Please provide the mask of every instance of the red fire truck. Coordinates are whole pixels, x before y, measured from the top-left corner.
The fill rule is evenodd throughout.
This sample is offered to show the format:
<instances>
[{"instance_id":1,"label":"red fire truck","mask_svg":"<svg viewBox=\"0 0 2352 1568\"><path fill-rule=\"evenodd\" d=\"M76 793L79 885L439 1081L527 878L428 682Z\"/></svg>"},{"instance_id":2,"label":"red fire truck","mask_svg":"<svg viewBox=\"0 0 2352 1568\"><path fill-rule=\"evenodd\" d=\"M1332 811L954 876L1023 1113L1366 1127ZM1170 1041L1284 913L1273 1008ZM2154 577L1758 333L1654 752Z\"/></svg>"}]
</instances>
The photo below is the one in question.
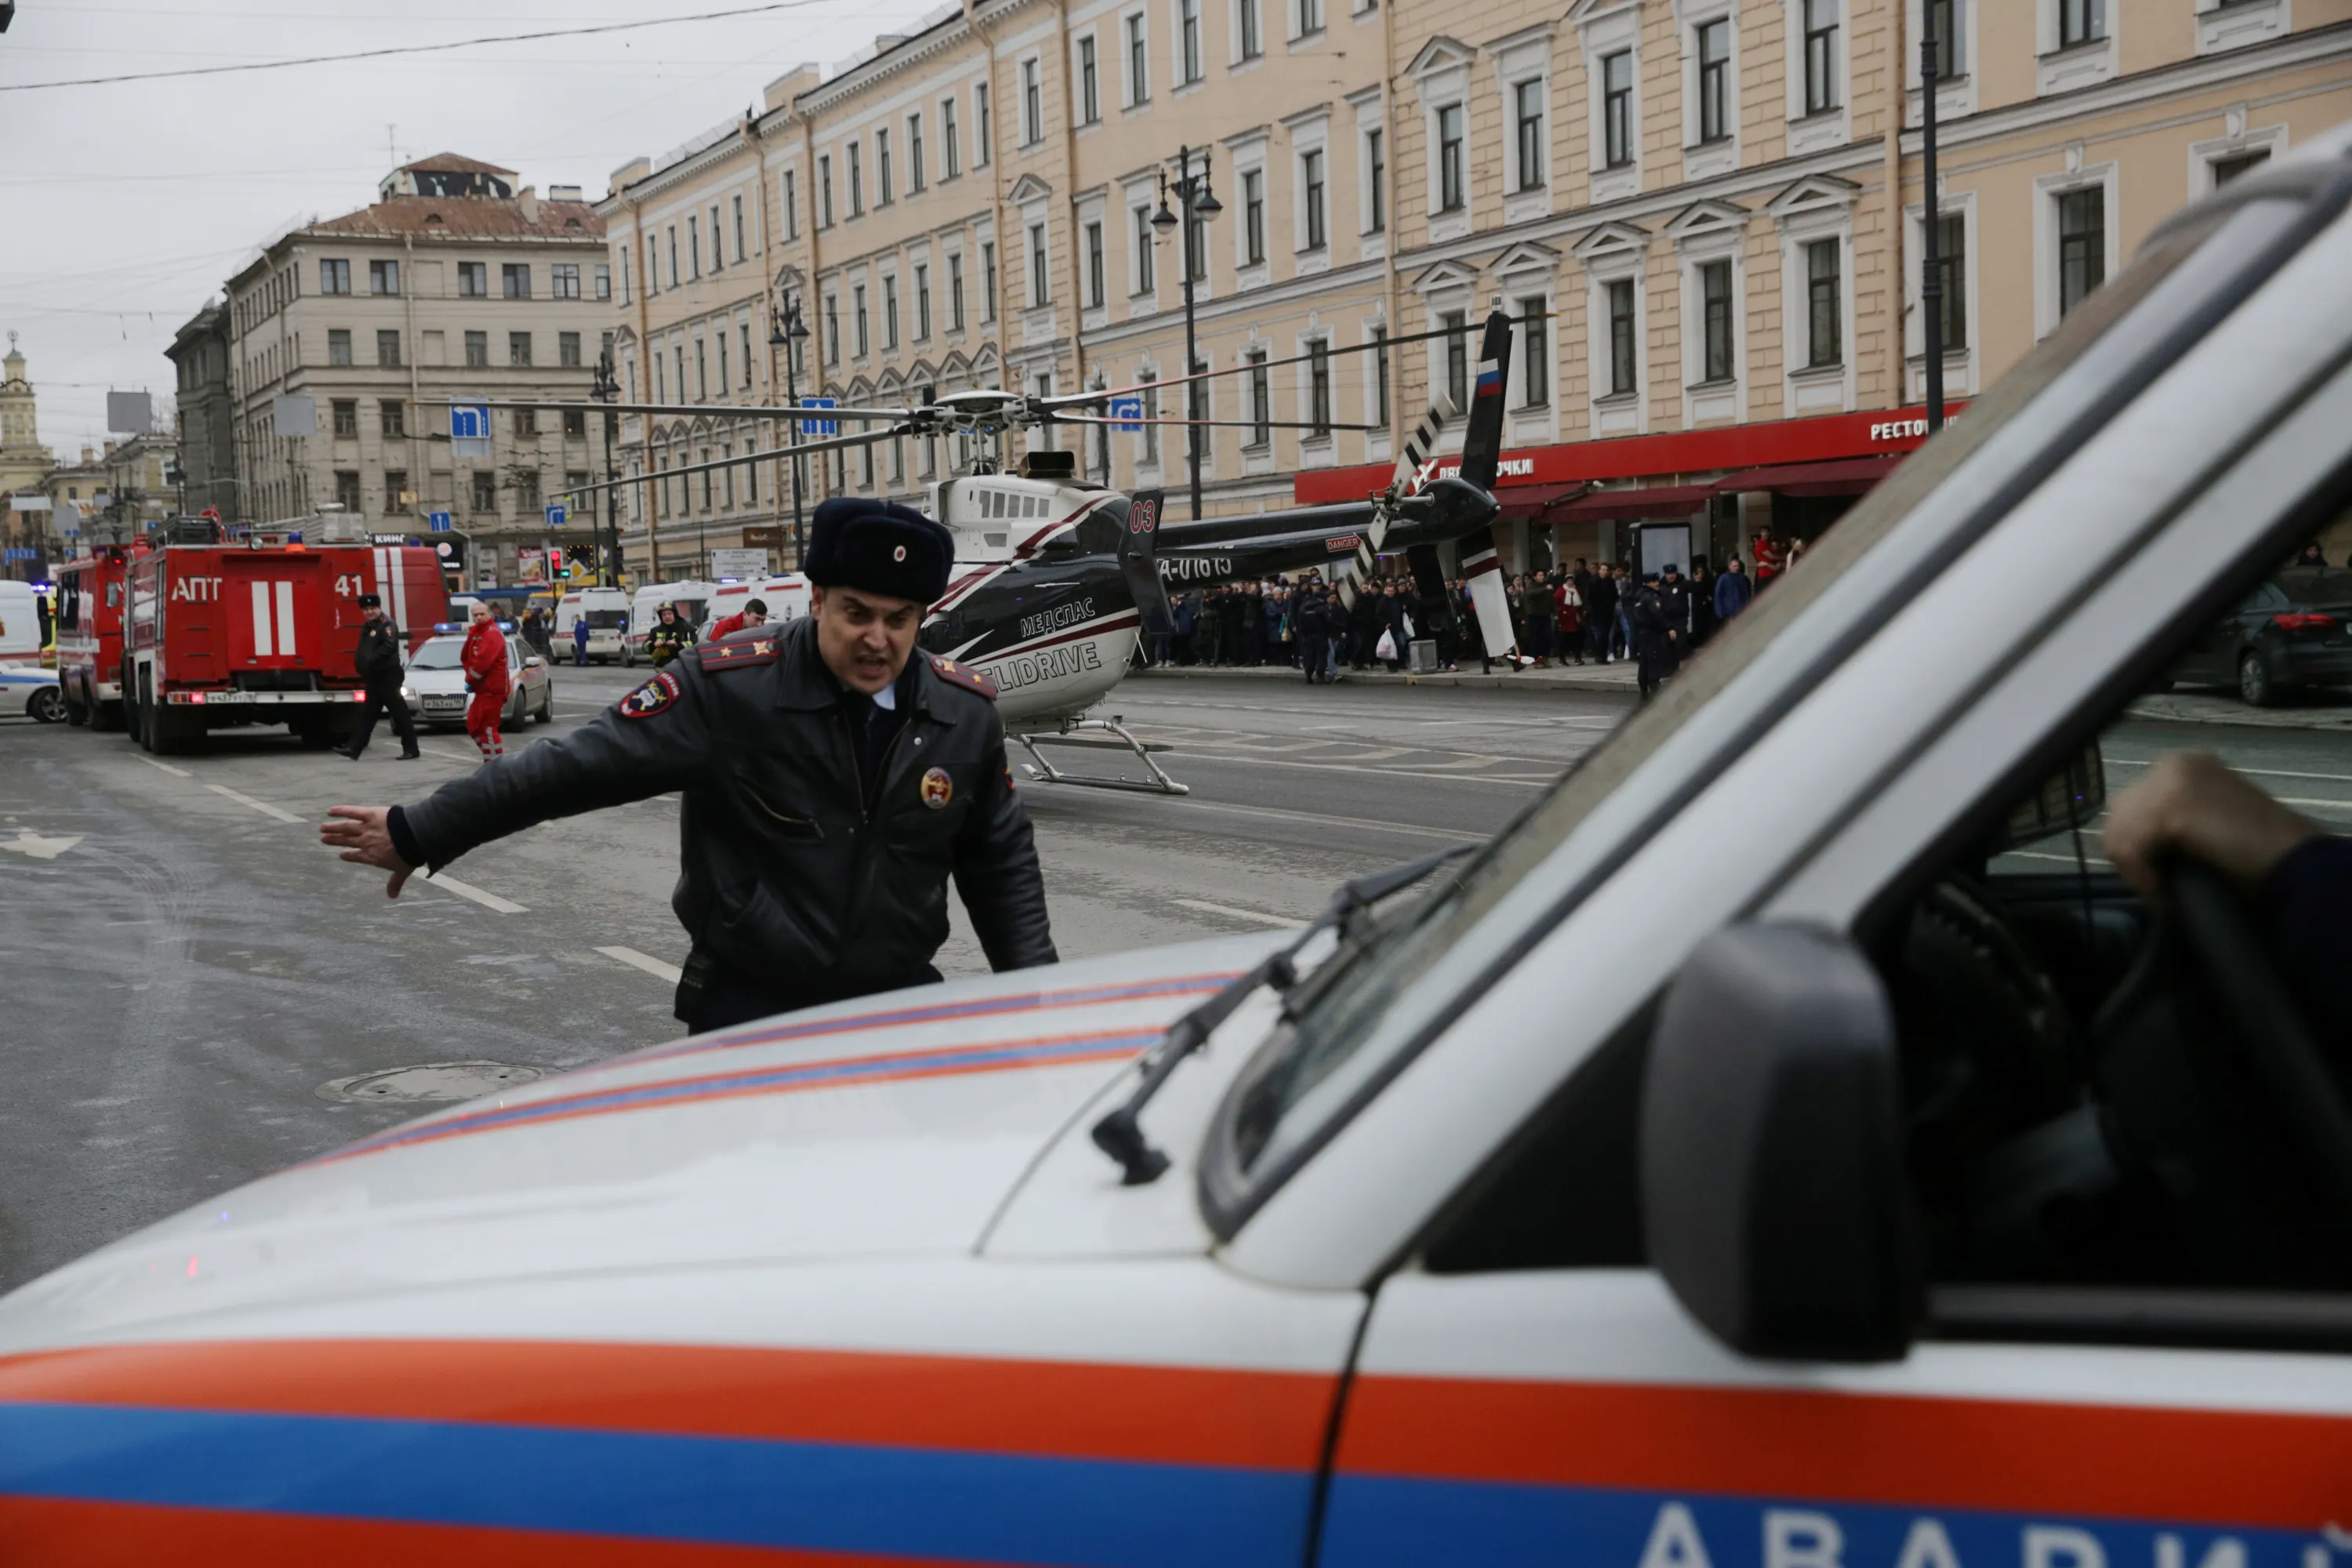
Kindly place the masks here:
<instances>
[{"instance_id":1,"label":"red fire truck","mask_svg":"<svg viewBox=\"0 0 2352 1568\"><path fill-rule=\"evenodd\" d=\"M213 730L239 725L285 723L309 748L324 748L348 734L363 692L354 664L362 594L375 594L415 650L447 614L441 569L435 551L423 547L302 542L299 535L256 530L241 540L163 544L131 560L121 687L134 735L147 750L164 753L191 748Z\"/></svg>"},{"instance_id":2,"label":"red fire truck","mask_svg":"<svg viewBox=\"0 0 2352 1568\"><path fill-rule=\"evenodd\" d=\"M123 626L128 566L135 556L145 552L146 546L102 545L86 556L64 563L56 570L58 673L69 722L110 730L123 727Z\"/></svg>"}]
</instances>

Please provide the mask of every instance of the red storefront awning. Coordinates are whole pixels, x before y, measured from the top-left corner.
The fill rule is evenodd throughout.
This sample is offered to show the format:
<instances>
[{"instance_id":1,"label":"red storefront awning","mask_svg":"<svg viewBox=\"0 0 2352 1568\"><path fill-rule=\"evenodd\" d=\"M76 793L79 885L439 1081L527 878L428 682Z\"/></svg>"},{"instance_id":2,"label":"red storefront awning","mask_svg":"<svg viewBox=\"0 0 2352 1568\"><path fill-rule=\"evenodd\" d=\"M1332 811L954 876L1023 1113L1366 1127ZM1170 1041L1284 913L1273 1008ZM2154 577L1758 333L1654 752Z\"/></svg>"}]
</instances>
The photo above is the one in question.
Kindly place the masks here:
<instances>
[{"instance_id":1,"label":"red storefront awning","mask_svg":"<svg viewBox=\"0 0 2352 1568\"><path fill-rule=\"evenodd\" d=\"M1894 469L1902 459L1899 455L1880 456L1772 466L1731 473L1712 488L1724 492L1769 491L1801 498L1864 494Z\"/></svg>"},{"instance_id":2,"label":"red storefront awning","mask_svg":"<svg viewBox=\"0 0 2352 1568\"><path fill-rule=\"evenodd\" d=\"M1496 492L1502 518L1523 518L1538 522L1554 521L1557 508L1584 494L1591 489L1590 481L1579 480L1566 483L1499 487Z\"/></svg>"},{"instance_id":3,"label":"red storefront awning","mask_svg":"<svg viewBox=\"0 0 2352 1568\"><path fill-rule=\"evenodd\" d=\"M1539 521L1553 523L1663 517L1687 517L1703 510L1717 489L1714 485L1634 488L1592 491L1540 513Z\"/></svg>"}]
</instances>

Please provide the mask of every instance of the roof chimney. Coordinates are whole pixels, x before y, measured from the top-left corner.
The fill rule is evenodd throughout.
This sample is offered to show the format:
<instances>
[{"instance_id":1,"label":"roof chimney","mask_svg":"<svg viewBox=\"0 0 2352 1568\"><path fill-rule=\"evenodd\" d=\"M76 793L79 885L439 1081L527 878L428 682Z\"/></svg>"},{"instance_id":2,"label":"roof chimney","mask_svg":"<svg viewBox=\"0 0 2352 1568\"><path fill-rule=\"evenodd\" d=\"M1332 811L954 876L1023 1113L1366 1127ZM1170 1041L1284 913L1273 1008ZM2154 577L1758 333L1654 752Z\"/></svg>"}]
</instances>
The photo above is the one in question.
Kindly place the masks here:
<instances>
[{"instance_id":1,"label":"roof chimney","mask_svg":"<svg viewBox=\"0 0 2352 1568\"><path fill-rule=\"evenodd\" d=\"M535 225L539 222L540 213L539 200L534 187L526 185L520 191L519 197L522 217L527 224Z\"/></svg>"}]
</instances>

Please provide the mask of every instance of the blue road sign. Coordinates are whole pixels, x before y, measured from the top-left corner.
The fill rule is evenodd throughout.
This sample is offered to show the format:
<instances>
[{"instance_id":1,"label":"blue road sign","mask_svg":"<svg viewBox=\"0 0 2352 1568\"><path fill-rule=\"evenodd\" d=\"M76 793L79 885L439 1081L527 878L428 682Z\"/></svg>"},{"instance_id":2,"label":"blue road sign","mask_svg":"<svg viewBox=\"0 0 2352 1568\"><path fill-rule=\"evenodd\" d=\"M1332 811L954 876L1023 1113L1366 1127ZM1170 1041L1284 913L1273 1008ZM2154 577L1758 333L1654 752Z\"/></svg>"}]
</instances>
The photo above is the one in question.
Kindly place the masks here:
<instances>
[{"instance_id":1,"label":"blue road sign","mask_svg":"<svg viewBox=\"0 0 2352 1568\"><path fill-rule=\"evenodd\" d=\"M446 532L452 531L452 514L445 510L436 510L427 514L429 532Z\"/></svg>"},{"instance_id":2,"label":"blue road sign","mask_svg":"<svg viewBox=\"0 0 2352 1568\"><path fill-rule=\"evenodd\" d=\"M450 408L451 434L453 440L488 440L490 437L490 411L486 405L453 404Z\"/></svg>"},{"instance_id":3,"label":"blue road sign","mask_svg":"<svg viewBox=\"0 0 2352 1568\"><path fill-rule=\"evenodd\" d=\"M804 434L827 437L839 435L840 429L839 420L824 420L821 421L802 421L802 428ZM807 408L828 409L838 406L837 398L811 396L801 399L801 405Z\"/></svg>"},{"instance_id":4,"label":"blue road sign","mask_svg":"<svg viewBox=\"0 0 2352 1568\"><path fill-rule=\"evenodd\" d=\"M565 525L567 519L566 508L562 502L548 503L545 509L546 525L551 528L561 528Z\"/></svg>"},{"instance_id":5,"label":"blue road sign","mask_svg":"<svg viewBox=\"0 0 2352 1568\"><path fill-rule=\"evenodd\" d=\"M1108 406L1109 417L1115 422L1111 427L1118 431L1133 433L1142 431L1143 401L1140 395L1110 399Z\"/></svg>"}]
</instances>

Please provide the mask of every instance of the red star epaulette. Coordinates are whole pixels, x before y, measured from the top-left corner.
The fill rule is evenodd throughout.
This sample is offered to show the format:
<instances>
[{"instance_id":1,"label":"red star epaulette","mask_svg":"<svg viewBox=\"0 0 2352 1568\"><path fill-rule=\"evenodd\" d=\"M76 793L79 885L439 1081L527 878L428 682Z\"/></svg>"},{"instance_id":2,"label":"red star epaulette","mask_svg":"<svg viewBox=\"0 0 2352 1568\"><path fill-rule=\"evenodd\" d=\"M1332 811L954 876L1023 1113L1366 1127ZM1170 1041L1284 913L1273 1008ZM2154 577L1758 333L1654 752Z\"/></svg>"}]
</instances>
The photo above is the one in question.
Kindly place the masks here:
<instances>
[{"instance_id":1,"label":"red star epaulette","mask_svg":"<svg viewBox=\"0 0 2352 1568\"><path fill-rule=\"evenodd\" d=\"M704 645L699 651L701 668L713 672L771 664L780 657L781 641L775 637L732 637L719 642Z\"/></svg>"},{"instance_id":2,"label":"red star epaulette","mask_svg":"<svg viewBox=\"0 0 2352 1568\"><path fill-rule=\"evenodd\" d=\"M930 655L929 658L934 672L947 683L976 693L992 700L997 699L998 691L990 677L974 667L941 656Z\"/></svg>"}]
</instances>

